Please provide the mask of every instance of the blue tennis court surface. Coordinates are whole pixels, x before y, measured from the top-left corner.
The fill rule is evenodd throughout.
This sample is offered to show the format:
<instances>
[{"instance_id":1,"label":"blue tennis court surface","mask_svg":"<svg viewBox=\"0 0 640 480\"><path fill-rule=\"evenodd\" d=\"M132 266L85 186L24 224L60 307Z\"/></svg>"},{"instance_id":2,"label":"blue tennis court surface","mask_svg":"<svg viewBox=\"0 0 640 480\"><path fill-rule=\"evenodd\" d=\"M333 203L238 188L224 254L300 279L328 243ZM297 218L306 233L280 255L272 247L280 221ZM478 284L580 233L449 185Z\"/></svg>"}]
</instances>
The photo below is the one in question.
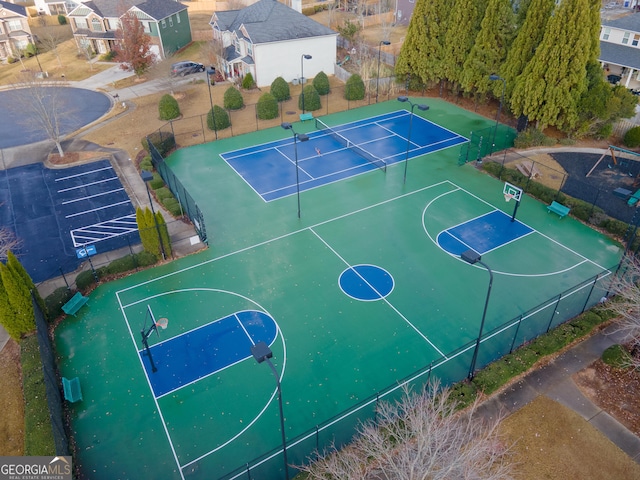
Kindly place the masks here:
<instances>
[{"instance_id":1,"label":"blue tennis court surface","mask_svg":"<svg viewBox=\"0 0 640 480\"><path fill-rule=\"evenodd\" d=\"M266 201L272 201L296 193L298 186L303 191L391 165L409 159L464 143L466 138L433 123L416 114L412 119L410 145L408 141L411 115L407 110L401 110L338 126L331 126L332 132L324 128L308 134L309 141L295 143L291 137L278 141L224 153L220 156ZM298 161L296 166L296 147Z\"/></svg>"},{"instance_id":2,"label":"blue tennis court surface","mask_svg":"<svg viewBox=\"0 0 640 480\"><path fill-rule=\"evenodd\" d=\"M457 257L466 250L471 249L482 255L490 251L512 242L533 232L534 230L516 219L512 222L510 216L499 210L495 210L489 213L441 232L437 237L437 241L441 248Z\"/></svg>"},{"instance_id":3,"label":"blue tennis court surface","mask_svg":"<svg viewBox=\"0 0 640 480\"><path fill-rule=\"evenodd\" d=\"M250 346L262 341L271 346L276 337L277 327L272 318L263 312L249 310L241 311L151 346L150 351L158 371L154 372L143 348L139 353L155 396L160 397L250 357Z\"/></svg>"},{"instance_id":4,"label":"blue tennis court surface","mask_svg":"<svg viewBox=\"0 0 640 480\"><path fill-rule=\"evenodd\" d=\"M77 258L77 248L86 245L94 245L99 254L139 241L134 208L119 178L107 159L79 166L61 169L50 169L39 163L5 170L0 173L0 225L12 230L21 241L21 246L16 252L21 262L36 283L60 274L61 269L67 272L75 270L82 260Z\"/></svg>"}]
</instances>

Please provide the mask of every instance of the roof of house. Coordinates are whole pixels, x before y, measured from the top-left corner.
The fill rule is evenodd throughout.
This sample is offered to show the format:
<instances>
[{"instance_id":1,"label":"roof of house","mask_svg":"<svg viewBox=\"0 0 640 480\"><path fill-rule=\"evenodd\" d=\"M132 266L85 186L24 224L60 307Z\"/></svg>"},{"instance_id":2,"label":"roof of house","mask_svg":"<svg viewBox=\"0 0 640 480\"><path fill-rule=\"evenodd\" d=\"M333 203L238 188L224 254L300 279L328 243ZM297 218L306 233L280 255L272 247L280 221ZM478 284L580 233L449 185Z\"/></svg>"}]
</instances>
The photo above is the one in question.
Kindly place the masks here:
<instances>
[{"instance_id":1,"label":"roof of house","mask_svg":"<svg viewBox=\"0 0 640 480\"><path fill-rule=\"evenodd\" d=\"M13 12L24 17L28 16L27 15L27 12L25 7L11 3L2 1L0 1L0 9L5 9Z\"/></svg>"},{"instance_id":2,"label":"roof of house","mask_svg":"<svg viewBox=\"0 0 640 480\"><path fill-rule=\"evenodd\" d=\"M137 8L156 20L160 20L168 17L174 14L187 9L185 5L173 0L147 0L142 3L138 3L135 8Z\"/></svg>"},{"instance_id":3,"label":"roof of house","mask_svg":"<svg viewBox=\"0 0 640 480\"><path fill-rule=\"evenodd\" d=\"M89 14L89 9L104 18L118 18L126 11L134 6L156 20L163 19L175 13L185 10L186 6L174 0L91 0L82 3L72 10L69 15L78 16L85 16Z\"/></svg>"},{"instance_id":4,"label":"roof of house","mask_svg":"<svg viewBox=\"0 0 640 480\"><path fill-rule=\"evenodd\" d=\"M627 67L629 68L640 69L640 49L638 48L604 41L600 41L600 51L601 49L599 60L603 62Z\"/></svg>"},{"instance_id":5,"label":"roof of house","mask_svg":"<svg viewBox=\"0 0 640 480\"><path fill-rule=\"evenodd\" d=\"M252 43L256 44L332 35L338 35L334 31L281 3L276 0L261 0L241 10L215 12L211 23L216 23L221 32L227 30L236 32L241 36L240 28L243 27Z\"/></svg>"},{"instance_id":6,"label":"roof of house","mask_svg":"<svg viewBox=\"0 0 640 480\"><path fill-rule=\"evenodd\" d=\"M627 15L616 19L610 20L603 19L600 24L604 27L609 27L629 31L640 32L640 15L634 13L634 14Z\"/></svg>"}]
</instances>

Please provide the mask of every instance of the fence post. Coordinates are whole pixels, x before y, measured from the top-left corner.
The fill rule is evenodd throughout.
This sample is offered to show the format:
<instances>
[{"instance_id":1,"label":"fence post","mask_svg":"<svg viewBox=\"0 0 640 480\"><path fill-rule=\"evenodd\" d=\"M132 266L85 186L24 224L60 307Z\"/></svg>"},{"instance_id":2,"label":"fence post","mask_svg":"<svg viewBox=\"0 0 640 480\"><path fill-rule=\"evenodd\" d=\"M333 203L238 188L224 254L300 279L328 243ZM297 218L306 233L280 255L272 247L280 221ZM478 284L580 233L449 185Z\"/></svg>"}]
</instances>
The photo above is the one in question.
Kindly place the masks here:
<instances>
[{"instance_id":1,"label":"fence post","mask_svg":"<svg viewBox=\"0 0 640 480\"><path fill-rule=\"evenodd\" d=\"M551 327L554 318L557 311L558 306L562 298L562 294L558 294L558 299L555 304L553 308L551 317L545 333L548 333Z\"/></svg>"},{"instance_id":2,"label":"fence post","mask_svg":"<svg viewBox=\"0 0 640 480\"><path fill-rule=\"evenodd\" d=\"M514 334L513 340L510 348L509 353L512 353L514 349L515 343L516 342L519 331L519 330L523 317L524 316L520 315L518 321L518 322L515 333Z\"/></svg>"}]
</instances>

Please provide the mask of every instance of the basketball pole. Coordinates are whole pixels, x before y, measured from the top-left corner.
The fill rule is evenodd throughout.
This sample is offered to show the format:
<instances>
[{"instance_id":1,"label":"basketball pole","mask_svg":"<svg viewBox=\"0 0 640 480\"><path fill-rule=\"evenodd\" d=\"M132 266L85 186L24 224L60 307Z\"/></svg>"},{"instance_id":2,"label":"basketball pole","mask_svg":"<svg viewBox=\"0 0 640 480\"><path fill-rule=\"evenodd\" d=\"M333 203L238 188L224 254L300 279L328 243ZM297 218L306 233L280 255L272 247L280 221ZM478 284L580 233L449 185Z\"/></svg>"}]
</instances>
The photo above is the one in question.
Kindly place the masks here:
<instances>
[{"instance_id":1,"label":"basketball pole","mask_svg":"<svg viewBox=\"0 0 640 480\"><path fill-rule=\"evenodd\" d=\"M157 371L148 343L148 338L153 330L157 330L155 323L153 323L146 332L143 329L141 332L143 345L145 348L146 355L148 356L153 373L156 373Z\"/></svg>"},{"instance_id":2,"label":"basketball pole","mask_svg":"<svg viewBox=\"0 0 640 480\"><path fill-rule=\"evenodd\" d=\"M517 210L520 203L519 199L518 201L517 199L515 205L511 219L511 222L514 222L516 217Z\"/></svg>"}]
</instances>

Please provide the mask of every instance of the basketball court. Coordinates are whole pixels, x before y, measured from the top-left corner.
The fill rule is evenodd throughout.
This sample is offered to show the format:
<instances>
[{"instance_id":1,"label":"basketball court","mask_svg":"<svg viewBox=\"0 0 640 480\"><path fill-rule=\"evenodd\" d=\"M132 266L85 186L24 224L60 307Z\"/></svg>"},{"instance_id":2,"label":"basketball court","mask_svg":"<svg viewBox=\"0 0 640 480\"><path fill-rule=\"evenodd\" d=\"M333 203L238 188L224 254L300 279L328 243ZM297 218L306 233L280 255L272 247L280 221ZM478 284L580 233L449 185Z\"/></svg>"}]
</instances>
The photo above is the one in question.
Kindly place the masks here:
<instances>
[{"instance_id":1,"label":"basketball court","mask_svg":"<svg viewBox=\"0 0 640 480\"><path fill-rule=\"evenodd\" d=\"M452 132L441 140L459 143L471 129L489 126L492 122L431 98L429 111L416 114L409 144L405 110L394 101L322 118L356 145L367 144L347 135L354 127L377 128L389 121L398 122L385 146L396 145L391 156L382 154L383 147L367 150L387 164L385 170L370 159L353 173L315 184L295 198L291 180L296 171L295 151L291 157L291 132L279 128L180 150L167 161L204 211L212 245L207 251L99 287L77 318L67 319L57 330L56 339L62 376L81 378L84 401L72 405L72 425L82 472L91 479L131 478L143 470L148 477L179 479L284 478L278 394L280 384L289 465L304 463L315 449L349 441L358 422L373 417L377 400L398 398L403 383L419 388L435 377L447 385L467 377L489 282L486 268L463 261L460 254L472 248L495 275L477 362L478 369L599 300L622 253L619 245L576 221L548 214L546 207L470 166L457 166L458 148L436 148L414 155L411 151L433 148L432 131ZM336 142L322 125L294 124L294 129L311 137L297 161L306 162L320 142ZM328 172L344 172L350 148L341 141L320 147ZM251 353L259 343L270 348L276 377L266 363L258 363ZM250 145L263 152L247 169L235 160L253 156ZM275 174L275 164L280 162L282 174ZM275 156L279 161L263 167Z\"/></svg>"}]
</instances>

